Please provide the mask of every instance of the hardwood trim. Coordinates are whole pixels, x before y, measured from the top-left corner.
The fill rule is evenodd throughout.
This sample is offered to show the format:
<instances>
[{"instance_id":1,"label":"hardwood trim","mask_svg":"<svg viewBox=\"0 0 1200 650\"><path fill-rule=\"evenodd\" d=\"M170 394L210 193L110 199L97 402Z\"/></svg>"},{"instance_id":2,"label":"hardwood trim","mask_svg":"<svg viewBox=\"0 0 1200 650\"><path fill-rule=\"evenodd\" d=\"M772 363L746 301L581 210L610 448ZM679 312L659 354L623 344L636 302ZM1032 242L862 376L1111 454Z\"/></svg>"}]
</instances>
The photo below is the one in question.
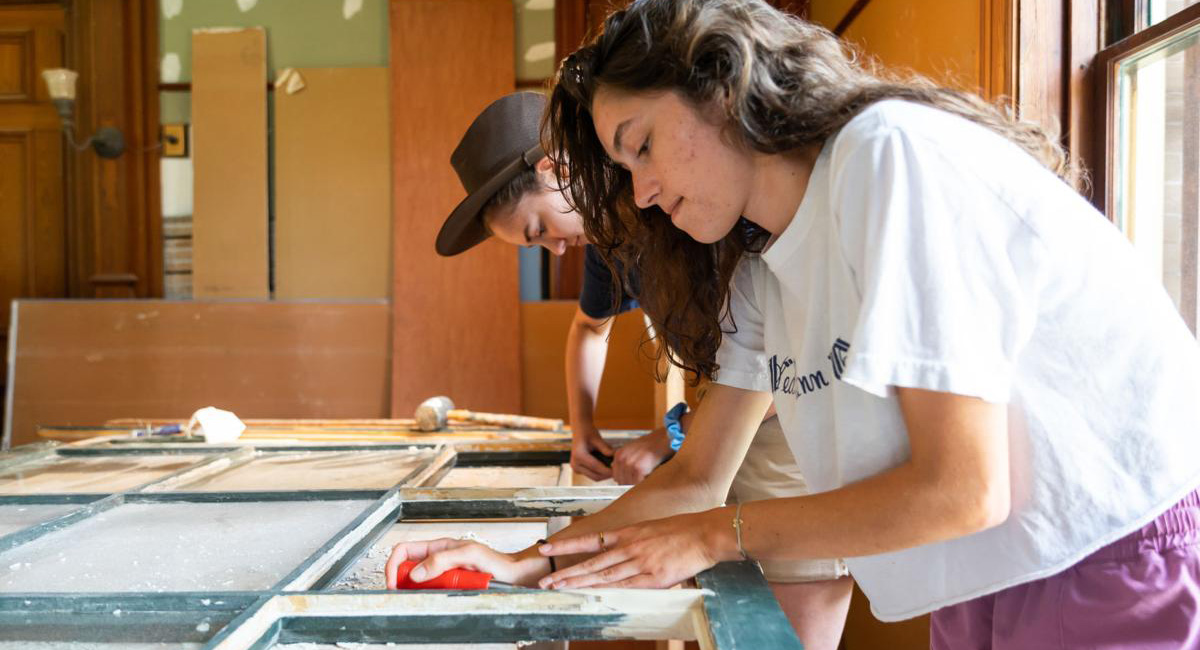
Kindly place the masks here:
<instances>
[{"instance_id":1,"label":"hardwood trim","mask_svg":"<svg viewBox=\"0 0 1200 650\"><path fill-rule=\"evenodd\" d=\"M1105 0L1105 21L1103 25L1103 31L1105 38L1105 45L1112 44L1137 32L1141 28L1138 17L1140 0Z\"/></svg>"},{"instance_id":2,"label":"hardwood trim","mask_svg":"<svg viewBox=\"0 0 1200 650\"><path fill-rule=\"evenodd\" d=\"M165 271L162 204L161 191L161 111L157 86L160 76L159 47L159 24L158 3L144 3L140 13L139 48L128 64L137 72L138 91L132 101L134 112L140 119L140 140L143 144L133 177L134 185L141 188L133 195L142 199L138 209L145 227L145 237L142 243L146 280L141 297L164 297Z\"/></svg>"},{"instance_id":3,"label":"hardwood trim","mask_svg":"<svg viewBox=\"0 0 1200 650\"><path fill-rule=\"evenodd\" d=\"M856 0L847 12L834 28L833 33L839 37L843 35L859 15L866 7L871 0Z\"/></svg>"},{"instance_id":4,"label":"hardwood trim","mask_svg":"<svg viewBox=\"0 0 1200 650\"><path fill-rule=\"evenodd\" d=\"M1065 81L1064 62L1064 3L1060 0L1014 0L1017 2L1018 64L1016 93L1016 104L1020 118L1036 122L1048 129L1063 127Z\"/></svg>"},{"instance_id":5,"label":"hardwood trim","mask_svg":"<svg viewBox=\"0 0 1200 650\"><path fill-rule=\"evenodd\" d=\"M21 51L20 57L21 63L19 90L14 93L0 94L0 102L33 102L36 95L34 81L37 77L35 69L34 30L0 30L0 42L16 43Z\"/></svg>"},{"instance_id":6,"label":"hardwood trim","mask_svg":"<svg viewBox=\"0 0 1200 650\"><path fill-rule=\"evenodd\" d=\"M1065 23L1067 27L1066 43L1068 50L1065 55L1066 71L1064 102L1063 142L1074 163L1082 169L1085 175L1084 197L1091 197L1091 175L1096 166L1094 150L1094 134L1097 127L1093 102L1094 92L1093 68L1091 64L1102 45L1104 24L1103 0L1074 0L1066 4Z\"/></svg>"},{"instance_id":7,"label":"hardwood trim","mask_svg":"<svg viewBox=\"0 0 1200 650\"><path fill-rule=\"evenodd\" d=\"M558 68L564 58L582 45L587 34L586 0L555 0L555 31L556 57L555 76L557 76Z\"/></svg>"},{"instance_id":8,"label":"hardwood trim","mask_svg":"<svg viewBox=\"0 0 1200 650\"><path fill-rule=\"evenodd\" d=\"M1181 10L1164 20L1132 35L1112 44L1101 51L1100 55L1110 62L1130 56L1147 47L1154 46L1158 42L1174 36L1193 27L1200 22L1200 4L1194 4Z\"/></svg>"},{"instance_id":9,"label":"hardwood trim","mask_svg":"<svg viewBox=\"0 0 1200 650\"><path fill-rule=\"evenodd\" d=\"M105 125L121 129L128 149L117 159L99 159L92 151L68 152L65 164L68 191L68 295L75 297L161 297L164 285L161 204L159 199L157 7L152 3L111 0L72 0L67 7L66 64L80 73L76 120L80 134L86 135ZM132 274L137 279L131 283L93 283L93 278L105 279Z\"/></svg>"},{"instance_id":10,"label":"hardwood trim","mask_svg":"<svg viewBox=\"0 0 1200 650\"><path fill-rule=\"evenodd\" d=\"M25 240L19 244L26 253L21 293L28 296L36 285L37 259L36 226L33 222L36 214L34 200L37 195L37 181L33 163L34 157L34 131L30 129L0 129L0 142L20 147L24 177L23 182L24 204L23 209L24 217L21 229Z\"/></svg>"},{"instance_id":11,"label":"hardwood trim","mask_svg":"<svg viewBox=\"0 0 1200 650\"><path fill-rule=\"evenodd\" d=\"M129 273L100 273L91 275L87 280L92 284L98 286L127 286L133 288L138 284L139 279L136 275Z\"/></svg>"},{"instance_id":12,"label":"hardwood trim","mask_svg":"<svg viewBox=\"0 0 1200 650\"><path fill-rule=\"evenodd\" d=\"M1092 64L1094 103L1093 124L1099 127L1093 129L1093 183L1092 203L1112 220L1114 207L1112 194L1114 167L1116 123L1116 69L1120 62L1200 24L1200 4L1194 4L1176 13L1165 20L1117 42L1099 51Z\"/></svg>"},{"instance_id":13,"label":"hardwood trim","mask_svg":"<svg viewBox=\"0 0 1200 650\"><path fill-rule=\"evenodd\" d=\"M980 22L982 50L980 60L979 78L981 90L990 101L1003 103L1010 109L1015 109L1015 98L1017 63L1017 0L981 0Z\"/></svg>"},{"instance_id":14,"label":"hardwood trim","mask_svg":"<svg viewBox=\"0 0 1200 650\"><path fill-rule=\"evenodd\" d=\"M192 92L192 82L176 82L168 83L164 82L156 84L155 89L158 92ZM267 81L266 87L267 91L273 91L275 87L274 81Z\"/></svg>"}]
</instances>

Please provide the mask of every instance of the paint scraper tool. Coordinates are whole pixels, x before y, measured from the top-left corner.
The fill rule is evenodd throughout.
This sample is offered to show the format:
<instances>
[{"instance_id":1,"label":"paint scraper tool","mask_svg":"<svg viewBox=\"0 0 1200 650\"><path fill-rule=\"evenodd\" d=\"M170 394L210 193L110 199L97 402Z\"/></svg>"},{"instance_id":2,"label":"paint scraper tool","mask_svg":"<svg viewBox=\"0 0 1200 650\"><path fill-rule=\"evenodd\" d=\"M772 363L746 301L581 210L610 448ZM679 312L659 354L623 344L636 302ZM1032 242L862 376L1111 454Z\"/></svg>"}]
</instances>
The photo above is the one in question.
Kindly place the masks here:
<instances>
[{"instance_id":1,"label":"paint scraper tool","mask_svg":"<svg viewBox=\"0 0 1200 650\"><path fill-rule=\"evenodd\" d=\"M396 589L406 590L415 589L466 590L477 590L498 589L505 590L523 588L509 583L492 580L492 574L485 572L462 569L451 569L432 579L420 582L412 581L409 577L410 572L420 562L409 560L401 563L397 568Z\"/></svg>"}]
</instances>

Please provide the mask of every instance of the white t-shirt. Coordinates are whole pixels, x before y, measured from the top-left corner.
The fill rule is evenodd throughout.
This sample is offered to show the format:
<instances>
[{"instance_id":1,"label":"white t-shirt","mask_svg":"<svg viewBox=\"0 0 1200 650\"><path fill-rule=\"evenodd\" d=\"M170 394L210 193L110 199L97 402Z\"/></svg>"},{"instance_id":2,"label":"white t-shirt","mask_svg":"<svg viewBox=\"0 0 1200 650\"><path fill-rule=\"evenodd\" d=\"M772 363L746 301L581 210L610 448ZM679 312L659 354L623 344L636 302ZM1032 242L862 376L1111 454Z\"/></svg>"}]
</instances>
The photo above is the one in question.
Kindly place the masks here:
<instances>
[{"instance_id":1,"label":"white t-shirt","mask_svg":"<svg viewBox=\"0 0 1200 650\"><path fill-rule=\"evenodd\" d=\"M927 106L893 100L874 104L853 119L823 148L793 221L761 255L745 257L735 275L730 300L731 315L718 356L718 383L772 393L787 439L813 492L828 491L905 463L911 451L893 387L911 387L961 394L1008 405L1012 511L1005 523L974 535L875 556L846 559L880 620L900 620L1062 571L1099 548L1144 525L1200 484L1200 349L1157 279L1144 270L1123 236L1092 206L1017 146L984 127Z\"/></svg>"}]
</instances>

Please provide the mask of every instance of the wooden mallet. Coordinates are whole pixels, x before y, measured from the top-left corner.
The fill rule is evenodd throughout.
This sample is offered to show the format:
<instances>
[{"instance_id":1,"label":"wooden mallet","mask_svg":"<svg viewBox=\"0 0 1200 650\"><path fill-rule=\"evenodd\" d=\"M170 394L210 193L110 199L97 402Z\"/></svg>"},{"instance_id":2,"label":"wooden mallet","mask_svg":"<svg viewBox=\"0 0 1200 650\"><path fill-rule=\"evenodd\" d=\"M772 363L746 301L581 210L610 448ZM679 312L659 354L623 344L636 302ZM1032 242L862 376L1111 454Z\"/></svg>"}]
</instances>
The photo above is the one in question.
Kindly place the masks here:
<instances>
[{"instance_id":1,"label":"wooden mallet","mask_svg":"<svg viewBox=\"0 0 1200 650\"><path fill-rule=\"evenodd\" d=\"M457 409L451 399L445 396L437 396L426 400L420 404L416 410L415 417L418 429L422 431L434 431L444 428L450 420L464 421L499 426L514 429L526 429L552 431L563 431L563 421L559 419L552 419L510 414L501 414L478 412L462 409Z\"/></svg>"}]
</instances>

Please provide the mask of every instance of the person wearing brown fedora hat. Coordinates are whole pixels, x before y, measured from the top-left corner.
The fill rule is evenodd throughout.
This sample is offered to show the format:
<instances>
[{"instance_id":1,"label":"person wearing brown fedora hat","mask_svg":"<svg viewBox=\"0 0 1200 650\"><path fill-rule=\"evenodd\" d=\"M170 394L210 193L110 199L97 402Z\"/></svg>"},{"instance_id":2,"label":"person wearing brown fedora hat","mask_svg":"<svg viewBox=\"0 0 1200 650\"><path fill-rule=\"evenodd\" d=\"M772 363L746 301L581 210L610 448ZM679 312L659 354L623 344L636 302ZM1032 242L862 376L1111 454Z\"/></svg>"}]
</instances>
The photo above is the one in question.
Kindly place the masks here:
<instances>
[{"instance_id":1,"label":"person wearing brown fedora hat","mask_svg":"<svg viewBox=\"0 0 1200 650\"><path fill-rule=\"evenodd\" d=\"M570 246L587 245L581 219L559 190L553 162L543 154L538 137L545 96L532 92L517 92L494 101L472 123L451 156L451 162L467 194L443 224L436 241L436 251L445 257L460 254L493 236L505 242L521 246L539 245L559 256ZM596 426L593 415L607 352L612 317L638 306L630 288L616 286L609 271L593 248L586 246L584 283L579 304L569 330L566 354L566 384L573 439L571 459L572 468L594 480L614 478L621 484L637 483L671 453L665 429L660 428L616 450L604 440ZM617 310L613 310L613 294L621 292Z\"/></svg>"}]
</instances>

